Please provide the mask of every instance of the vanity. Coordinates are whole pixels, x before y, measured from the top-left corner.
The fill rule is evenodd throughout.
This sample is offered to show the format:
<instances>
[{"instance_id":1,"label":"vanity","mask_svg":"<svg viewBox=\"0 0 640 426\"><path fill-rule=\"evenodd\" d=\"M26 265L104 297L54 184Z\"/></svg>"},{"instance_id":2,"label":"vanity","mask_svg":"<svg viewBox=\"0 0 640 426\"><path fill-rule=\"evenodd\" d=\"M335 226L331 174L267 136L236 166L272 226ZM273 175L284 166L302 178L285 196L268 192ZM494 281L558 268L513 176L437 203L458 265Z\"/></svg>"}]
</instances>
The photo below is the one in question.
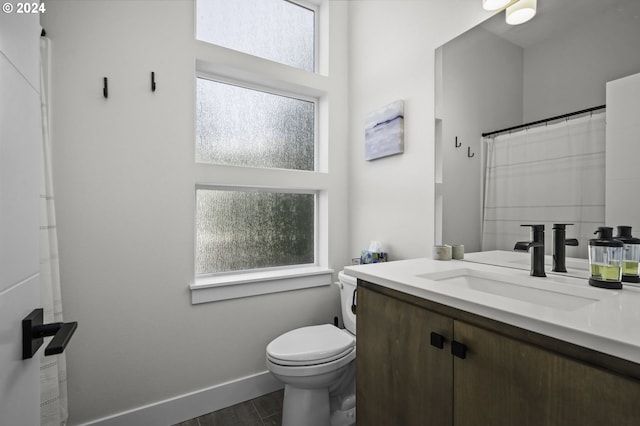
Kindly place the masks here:
<instances>
[{"instance_id":1,"label":"vanity","mask_svg":"<svg viewBox=\"0 0 640 426\"><path fill-rule=\"evenodd\" d=\"M369 426L454 425L463 426L486 425L524 426L563 425L640 425L640 287L625 286L617 291L589 287L585 278L550 273L546 278L530 277L526 253L486 252L477 257L470 253L465 260L442 261L419 259L347 267L344 272L358 278L357 309L356 403L358 424ZM578 276L582 267L580 259L566 259Z\"/></svg>"}]
</instances>

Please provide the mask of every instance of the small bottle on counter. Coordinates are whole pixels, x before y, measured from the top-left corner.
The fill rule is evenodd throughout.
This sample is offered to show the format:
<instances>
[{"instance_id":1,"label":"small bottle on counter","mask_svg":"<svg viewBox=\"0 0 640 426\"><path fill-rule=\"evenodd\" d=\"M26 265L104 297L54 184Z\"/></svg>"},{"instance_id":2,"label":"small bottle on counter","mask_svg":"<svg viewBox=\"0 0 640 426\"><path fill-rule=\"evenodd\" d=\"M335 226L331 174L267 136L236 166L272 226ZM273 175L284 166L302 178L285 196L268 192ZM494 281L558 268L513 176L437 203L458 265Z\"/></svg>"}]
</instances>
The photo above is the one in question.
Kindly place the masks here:
<instances>
[{"instance_id":1,"label":"small bottle on counter","mask_svg":"<svg viewBox=\"0 0 640 426\"><path fill-rule=\"evenodd\" d=\"M609 227L599 227L595 234L599 234L598 238L589 240L589 259L590 273L589 284L596 287L611 289L622 289L622 264L624 249L624 243L613 238L613 228Z\"/></svg>"},{"instance_id":2,"label":"small bottle on counter","mask_svg":"<svg viewBox=\"0 0 640 426\"><path fill-rule=\"evenodd\" d=\"M640 262L640 239L633 237L631 232L632 228L631 226L617 226L618 235L614 238L624 243L624 250L622 264L622 281L632 283L640 283L640 276L639 272Z\"/></svg>"}]
</instances>

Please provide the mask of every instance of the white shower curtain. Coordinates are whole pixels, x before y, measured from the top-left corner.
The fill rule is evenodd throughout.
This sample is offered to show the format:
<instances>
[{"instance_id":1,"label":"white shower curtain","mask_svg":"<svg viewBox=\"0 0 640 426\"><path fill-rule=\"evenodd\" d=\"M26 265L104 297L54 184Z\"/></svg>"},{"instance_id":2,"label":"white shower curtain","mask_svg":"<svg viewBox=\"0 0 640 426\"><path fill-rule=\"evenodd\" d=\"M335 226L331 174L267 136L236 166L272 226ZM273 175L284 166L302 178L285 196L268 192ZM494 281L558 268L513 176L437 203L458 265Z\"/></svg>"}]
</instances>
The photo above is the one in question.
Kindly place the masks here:
<instances>
[{"instance_id":1,"label":"white shower curtain","mask_svg":"<svg viewBox=\"0 0 640 426\"><path fill-rule=\"evenodd\" d=\"M49 111L48 104L50 44L50 40L41 37L41 108L43 137L42 150L43 172L41 178L40 206L40 261L41 299L44 310L44 323L63 322L60 283L57 237L51 163L51 148L49 130ZM44 351L40 351L41 355L40 374L41 402L41 425L66 425L68 417L67 407L66 364L65 354L44 357Z\"/></svg>"},{"instance_id":2,"label":"white shower curtain","mask_svg":"<svg viewBox=\"0 0 640 426\"><path fill-rule=\"evenodd\" d=\"M552 254L552 223L573 223L567 227L567 238L579 238L579 247L567 247L567 256L586 258L588 241L598 226L604 225L605 175L605 113L601 110L585 116L564 120L560 122L484 139L487 145L482 243L482 250L512 250L516 241L528 241L530 229L519 226L523 224L546 224L546 254Z\"/></svg>"}]
</instances>

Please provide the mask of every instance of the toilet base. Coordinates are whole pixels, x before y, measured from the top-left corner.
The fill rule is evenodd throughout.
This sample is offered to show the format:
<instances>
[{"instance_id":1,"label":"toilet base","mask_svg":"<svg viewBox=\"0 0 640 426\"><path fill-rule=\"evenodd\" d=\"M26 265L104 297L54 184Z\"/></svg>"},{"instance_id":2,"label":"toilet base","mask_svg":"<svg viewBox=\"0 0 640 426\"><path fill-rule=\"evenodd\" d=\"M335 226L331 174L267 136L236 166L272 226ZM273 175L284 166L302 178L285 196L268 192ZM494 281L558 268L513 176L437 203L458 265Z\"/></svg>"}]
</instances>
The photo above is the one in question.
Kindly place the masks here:
<instances>
[{"instance_id":1,"label":"toilet base","mask_svg":"<svg viewBox=\"0 0 640 426\"><path fill-rule=\"evenodd\" d=\"M332 413L330 418L330 422L331 426L354 426L356 423L356 416L355 407L343 411L341 410L337 410Z\"/></svg>"},{"instance_id":2,"label":"toilet base","mask_svg":"<svg viewBox=\"0 0 640 426\"><path fill-rule=\"evenodd\" d=\"M285 388L282 416L282 426L298 426L302 425L309 426L330 426L330 411L329 388L307 389L296 388L286 383Z\"/></svg>"}]
</instances>

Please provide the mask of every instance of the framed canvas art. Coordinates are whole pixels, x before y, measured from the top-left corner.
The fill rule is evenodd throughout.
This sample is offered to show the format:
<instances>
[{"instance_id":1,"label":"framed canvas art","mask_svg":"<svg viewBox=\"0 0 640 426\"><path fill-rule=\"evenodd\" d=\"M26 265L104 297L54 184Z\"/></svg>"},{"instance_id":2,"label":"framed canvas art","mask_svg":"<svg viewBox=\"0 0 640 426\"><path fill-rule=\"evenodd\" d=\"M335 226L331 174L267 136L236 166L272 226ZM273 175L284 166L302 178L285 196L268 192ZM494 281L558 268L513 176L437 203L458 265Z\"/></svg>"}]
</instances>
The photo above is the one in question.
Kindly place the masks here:
<instances>
[{"instance_id":1,"label":"framed canvas art","mask_svg":"<svg viewBox=\"0 0 640 426\"><path fill-rule=\"evenodd\" d=\"M404 105L403 101L399 100L385 106L375 111L368 114L365 118L365 160L369 161L380 158L403 153L404 147Z\"/></svg>"}]
</instances>

